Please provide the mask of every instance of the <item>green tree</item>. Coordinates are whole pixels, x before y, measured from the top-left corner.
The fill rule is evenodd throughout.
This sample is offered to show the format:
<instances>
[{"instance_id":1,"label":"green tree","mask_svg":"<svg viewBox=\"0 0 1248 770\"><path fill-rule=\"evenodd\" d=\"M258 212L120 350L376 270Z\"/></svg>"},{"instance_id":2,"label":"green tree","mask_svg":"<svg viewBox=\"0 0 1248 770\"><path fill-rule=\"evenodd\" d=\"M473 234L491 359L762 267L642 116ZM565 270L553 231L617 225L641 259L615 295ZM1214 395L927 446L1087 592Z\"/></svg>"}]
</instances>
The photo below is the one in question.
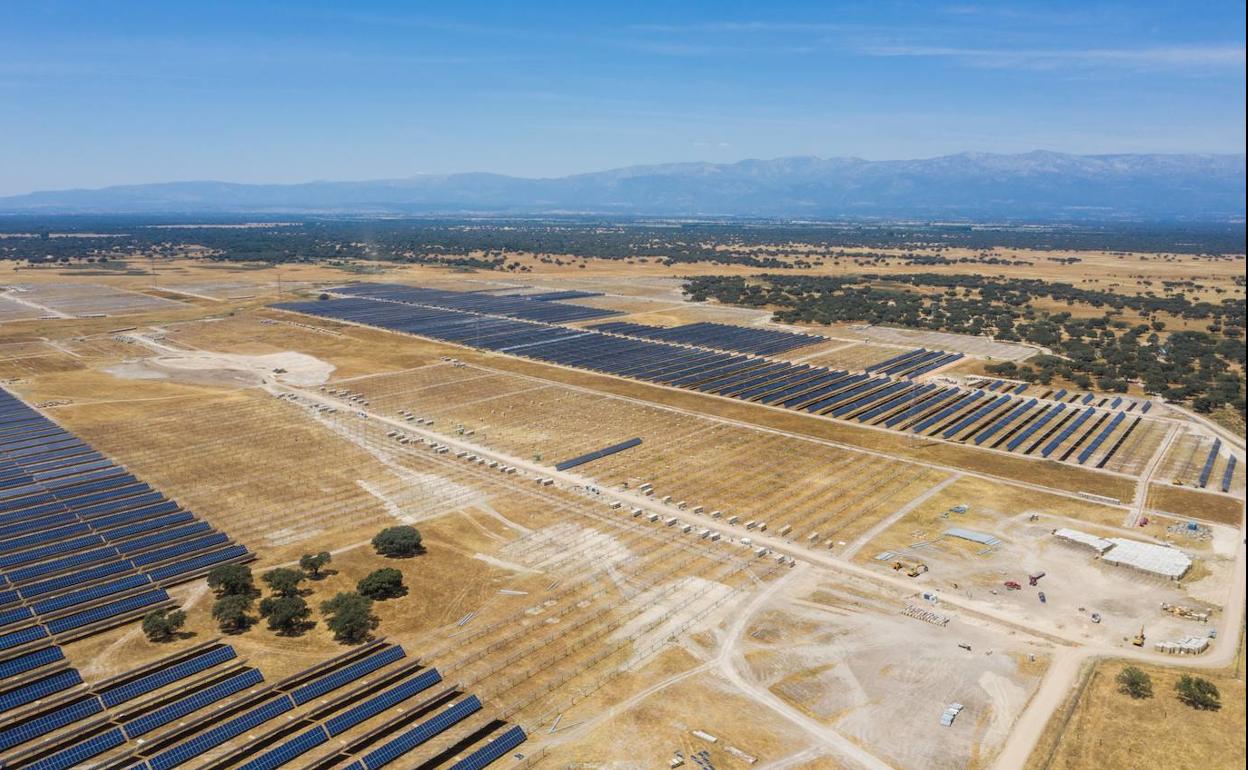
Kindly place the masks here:
<instances>
[{"instance_id":1,"label":"green tree","mask_svg":"<svg viewBox=\"0 0 1248 770\"><path fill-rule=\"evenodd\" d=\"M1175 687L1179 700L1195 709L1213 711L1221 708L1220 693L1213 683L1203 678L1184 674L1180 678Z\"/></svg>"},{"instance_id":2,"label":"green tree","mask_svg":"<svg viewBox=\"0 0 1248 770\"><path fill-rule=\"evenodd\" d=\"M353 592L344 592L338 594L332 599L323 603L320 609L327 615L326 624L334 634L337 641L345 643L356 643L366 640L380 622L372 613L372 600Z\"/></svg>"},{"instance_id":3,"label":"green tree","mask_svg":"<svg viewBox=\"0 0 1248 770\"><path fill-rule=\"evenodd\" d=\"M209 587L220 595L250 595L254 593L255 589L252 573L249 566L237 564L225 564L213 568L208 574L207 581Z\"/></svg>"},{"instance_id":4,"label":"green tree","mask_svg":"<svg viewBox=\"0 0 1248 770\"><path fill-rule=\"evenodd\" d=\"M305 554L300 558L299 565L312 579L319 579L322 575L322 569L332 561L332 555L328 552L324 551L316 554Z\"/></svg>"},{"instance_id":5,"label":"green tree","mask_svg":"<svg viewBox=\"0 0 1248 770\"><path fill-rule=\"evenodd\" d=\"M1115 678L1120 693L1126 694L1135 699L1151 698L1153 694L1151 677L1136 666L1125 666Z\"/></svg>"},{"instance_id":6,"label":"green tree","mask_svg":"<svg viewBox=\"0 0 1248 770\"><path fill-rule=\"evenodd\" d=\"M249 613L253 603L251 595L227 594L218 598L212 607L212 617L218 624L222 632L229 633L237 633L247 630L255 620Z\"/></svg>"},{"instance_id":7,"label":"green tree","mask_svg":"<svg viewBox=\"0 0 1248 770\"><path fill-rule=\"evenodd\" d=\"M278 568L265 573L262 577L263 580L275 594L281 597L292 597L298 595L300 583L305 579L305 575L299 571L287 568Z\"/></svg>"},{"instance_id":8,"label":"green tree","mask_svg":"<svg viewBox=\"0 0 1248 770\"><path fill-rule=\"evenodd\" d=\"M150 641L157 642L171 641L186 622L186 615L184 611L165 608L151 611L144 616L142 624L143 632Z\"/></svg>"},{"instance_id":9,"label":"green tree","mask_svg":"<svg viewBox=\"0 0 1248 770\"><path fill-rule=\"evenodd\" d=\"M378 554L389 557L409 557L420 553L422 549L422 539L418 530L411 526L396 526L382 530L372 539L372 544Z\"/></svg>"},{"instance_id":10,"label":"green tree","mask_svg":"<svg viewBox=\"0 0 1248 770\"><path fill-rule=\"evenodd\" d=\"M403 583L402 573L398 570L393 568L382 568L371 573L357 583L357 589L358 593L370 599L377 600L383 600L405 595L407 590Z\"/></svg>"},{"instance_id":11,"label":"green tree","mask_svg":"<svg viewBox=\"0 0 1248 770\"><path fill-rule=\"evenodd\" d=\"M294 595L292 596L278 596L265 598L260 604L260 612L267 620L268 627L280 635L287 636L297 635L311 626L308 622L311 612L310 608L302 597Z\"/></svg>"}]
</instances>

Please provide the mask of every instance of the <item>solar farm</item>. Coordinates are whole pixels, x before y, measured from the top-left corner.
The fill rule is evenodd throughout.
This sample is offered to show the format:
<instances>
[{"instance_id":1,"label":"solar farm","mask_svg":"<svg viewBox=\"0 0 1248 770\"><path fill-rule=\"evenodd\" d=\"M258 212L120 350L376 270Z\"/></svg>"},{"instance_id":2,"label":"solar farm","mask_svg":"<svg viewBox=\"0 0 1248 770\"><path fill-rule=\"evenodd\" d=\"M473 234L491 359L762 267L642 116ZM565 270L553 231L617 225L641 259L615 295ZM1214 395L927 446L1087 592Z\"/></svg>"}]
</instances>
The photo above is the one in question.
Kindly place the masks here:
<instances>
[{"instance_id":1,"label":"solar farm","mask_svg":"<svg viewBox=\"0 0 1248 770\"><path fill-rule=\"evenodd\" d=\"M753 311L683 301L673 281L656 273L634 281L583 269L504 277L406 265L354 283L317 264L287 266L280 281L256 270L209 269L188 261L171 265L166 290L135 274L62 285L23 274L0 291L0 768L143 770L252 768L477 770L481 768L1021 768L1084 659L1124 655L1163 664L1189 653L1208 663L1233 656L1242 607L1243 446L1156 397L984 376L982 363L1030 356L1025 345L910 330L780 325ZM256 576L296 569L311 614L303 627L229 626L217 614L221 565L243 566ZM369 633L345 642L321 606L383 570L399 575L404 590L372 603ZM418 527L422 548L401 558L383 553L373 538L393 526ZM147 633L147 619L162 613L186 613L179 630L160 640ZM323 573L303 564L314 554L326 555Z\"/></svg>"}]
</instances>

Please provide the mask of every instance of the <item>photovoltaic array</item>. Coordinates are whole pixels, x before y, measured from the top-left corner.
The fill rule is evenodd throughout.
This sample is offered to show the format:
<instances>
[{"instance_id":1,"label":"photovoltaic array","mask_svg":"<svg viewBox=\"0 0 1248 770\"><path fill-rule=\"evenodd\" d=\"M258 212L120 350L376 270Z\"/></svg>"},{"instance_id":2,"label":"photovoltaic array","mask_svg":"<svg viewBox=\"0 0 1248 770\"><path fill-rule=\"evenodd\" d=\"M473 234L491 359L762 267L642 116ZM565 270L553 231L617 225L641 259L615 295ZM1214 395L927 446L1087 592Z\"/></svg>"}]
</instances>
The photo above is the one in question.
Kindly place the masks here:
<instances>
[{"instance_id":1,"label":"photovoltaic array","mask_svg":"<svg viewBox=\"0 0 1248 770\"><path fill-rule=\"evenodd\" d=\"M259 671L240 662L230 646L210 641L90 687L69 668L59 672L74 688L46 694L40 704L0 717L0 765L7 769L67 770L88 763L103 770L171 770L195 761L206 770L230 767L272 770L319 750L316 767L352 763L369 770L386 766L440 738L467 752L454 767L483 768L526 740L522 728L484 715L480 699L444 682L438 670L407 659L402 647L375 640L266 687ZM203 758L211 752L215 758L204 765Z\"/></svg>"},{"instance_id":2,"label":"photovoltaic array","mask_svg":"<svg viewBox=\"0 0 1248 770\"><path fill-rule=\"evenodd\" d=\"M70 637L119 623L170 601L163 587L204 574L213 564L248 559L248 551L177 505L67 431L5 391L0 391L0 651L19 649L40 639Z\"/></svg>"},{"instance_id":3,"label":"photovoltaic array","mask_svg":"<svg viewBox=\"0 0 1248 770\"><path fill-rule=\"evenodd\" d=\"M1105 467L1140 425L1149 404L1048 390L1037 396L1024 395L1029 387L995 381L973 389L958 384L916 380L963 359L963 354L920 348L900 353L857 372L775 360L757 353L773 353L818 341L819 337L720 324L693 324L666 329L615 321L586 328L563 325L564 321L584 320L575 307L550 318L498 303L501 298L476 292L456 292L386 284L356 284L331 291L340 298L278 305L283 309L392 330L471 347L838 419L857 424L927 436L997 450L1056 459L1099 468ZM1077 399L1083 409L1068 412L1065 399ZM1045 425L1057 429L1029 442ZM528 299L529 304L560 304Z\"/></svg>"}]
</instances>

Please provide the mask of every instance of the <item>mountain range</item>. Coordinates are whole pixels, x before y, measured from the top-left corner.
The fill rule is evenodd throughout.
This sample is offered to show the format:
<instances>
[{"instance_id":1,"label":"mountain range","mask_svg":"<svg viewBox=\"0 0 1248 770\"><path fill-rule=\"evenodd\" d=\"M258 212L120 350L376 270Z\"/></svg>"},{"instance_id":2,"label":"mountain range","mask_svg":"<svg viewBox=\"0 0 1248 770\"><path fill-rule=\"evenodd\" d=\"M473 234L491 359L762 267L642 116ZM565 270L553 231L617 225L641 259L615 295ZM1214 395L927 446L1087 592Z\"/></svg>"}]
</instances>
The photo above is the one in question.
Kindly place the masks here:
<instances>
[{"instance_id":1,"label":"mountain range","mask_svg":"<svg viewBox=\"0 0 1248 770\"><path fill-rule=\"evenodd\" d=\"M854 158L793 157L719 164L698 162L630 167L554 178L526 178L487 173L465 173L355 182L320 181L295 184L242 184L214 181L192 181L39 192L0 198L0 212L29 214L282 213L378 215L461 214L559 214L821 218L887 218L1035 220L1164 220L1241 221L1245 215L1245 155L1170 154L1075 155L1040 151L1021 154L964 153L921 160L871 161Z\"/></svg>"}]
</instances>

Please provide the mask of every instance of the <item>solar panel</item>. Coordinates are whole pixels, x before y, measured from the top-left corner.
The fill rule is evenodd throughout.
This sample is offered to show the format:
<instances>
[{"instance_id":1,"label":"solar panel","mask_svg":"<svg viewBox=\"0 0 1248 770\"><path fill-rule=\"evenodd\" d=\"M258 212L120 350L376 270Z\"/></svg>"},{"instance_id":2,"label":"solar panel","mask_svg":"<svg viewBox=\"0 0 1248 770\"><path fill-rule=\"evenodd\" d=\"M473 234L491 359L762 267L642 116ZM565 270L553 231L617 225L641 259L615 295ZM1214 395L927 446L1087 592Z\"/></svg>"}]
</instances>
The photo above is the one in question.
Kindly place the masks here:
<instances>
[{"instance_id":1,"label":"solar panel","mask_svg":"<svg viewBox=\"0 0 1248 770\"><path fill-rule=\"evenodd\" d=\"M326 733L324 728L318 725L279 745L241 766L239 770L273 770L290 761L315 747L325 743L329 737Z\"/></svg>"},{"instance_id":2,"label":"solar panel","mask_svg":"<svg viewBox=\"0 0 1248 770\"><path fill-rule=\"evenodd\" d=\"M135 738L218 701L228 696L263 682L263 675L254 667L195 693L137 717L124 725L125 731L131 738Z\"/></svg>"},{"instance_id":3,"label":"solar panel","mask_svg":"<svg viewBox=\"0 0 1248 770\"><path fill-rule=\"evenodd\" d=\"M0 611L0 628L23 620L31 618L34 614L30 607L20 606L9 610L4 611Z\"/></svg>"},{"instance_id":4,"label":"solar panel","mask_svg":"<svg viewBox=\"0 0 1248 770\"><path fill-rule=\"evenodd\" d=\"M524 743L528 737L520 726L515 725L483 747L475 751L467 757L451 766L449 770L481 770L513 749Z\"/></svg>"},{"instance_id":5,"label":"solar panel","mask_svg":"<svg viewBox=\"0 0 1248 770\"><path fill-rule=\"evenodd\" d=\"M0 569L8 569L15 566L32 562L37 562L61 554L103 544L105 541L103 537L97 534L86 535L57 543L0 557Z\"/></svg>"},{"instance_id":6,"label":"solar panel","mask_svg":"<svg viewBox=\"0 0 1248 770\"><path fill-rule=\"evenodd\" d=\"M229 538L223 533L217 532L212 534L133 556L131 558L137 566L141 566L166 561L181 555L190 553L227 542Z\"/></svg>"},{"instance_id":7,"label":"solar panel","mask_svg":"<svg viewBox=\"0 0 1248 770\"><path fill-rule=\"evenodd\" d=\"M1202 468L1198 481L1198 485L1201 489L1206 487L1215 461L1216 461L1221 444L1221 439L1215 439L1207 458Z\"/></svg>"},{"instance_id":8,"label":"solar panel","mask_svg":"<svg viewBox=\"0 0 1248 770\"><path fill-rule=\"evenodd\" d=\"M22 586L18 592L27 600L45 594L61 590L75 585L91 583L107 576L133 569L133 565L129 561L121 560L115 560L103 564L97 565L81 571L59 576L35 583Z\"/></svg>"},{"instance_id":9,"label":"solar panel","mask_svg":"<svg viewBox=\"0 0 1248 770\"><path fill-rule=\"evenodd\" d=\"M1238 459L1235 455L1230 455L1225 469L1222 478L1220 486L1222 492L1229 492L1234 475Z\"/></svg>"},{"instance_id":10,"label":"solar panel","mask_svg":"<svg viewBox=\"0 0 1248 770\"><path fill-rule=\"evenodd\" d=\"M1014 450L1033 434L1066 408L1066 404L1058 404L1051 410L1042 415L1038 420L1013 439L1010 440L1006 447L1010 451Z\"/></svg>"},{"instance_id":11,"label":"solar panel","mask_svg":"<svg viewBox=\"0 0 1248 770\"><path fill-rule=\"evenodd\" d=\"M0 750L6 750L102 711L103 707L95 697L89 697L47 713L36 719L19 724L11 728L0 731Z\"/></svg>"},{"instance_id":12,"label":"solar panel","mask_svg":"<svg viewBox=\"0 0 1248 770\"><path fill-rule=\"evenodd\" d=\"M170 543L184 538L211 530L210 524L203 522L196 522L186 525L163 530L127 541L118 543L117 548L126 556L163 543ZM218 533L222 538L224 533Z\"/></svg>"},{"instance_id":13,"label":"solar panel","mask_svg":"<svg viewBox=\"0 0 1248 770\"><path fill-rule=\"evenodd\" d=\"M404 657L405 653L400 646L394 645L386 648L366 658L339 669L294 690L291 695L295 703L301 705L311 700L359 678L366 674Z\"/></svg>"},{"instance_id":14,"label":"solar panel","mask_svg":"<svg viewBox=\"0 0 1248 770\"><path fill-rule=\"evenodd\" d=\"M32 626L3 634L0 634L0 649L7 649L21 645L47 636L47 632L40 626Z\"/></svg>"},{"instance_id":15,"label":"solar panel","mask_svg":"<svg viewBox=\"0 0 1248 770\"><path fill-rule=\"evenodd\" d=\"M949 438L955 435L976 421L986 416L1011 400L1008 395L1003 395L981 406L966 416L959 420L952 426L942 432L942 437Z\"/></svg>"},{"instance_id":16,"label":"solar panel","mask_svg":"<svg viewBox=\"0 0 1248 770\"><path fill-rule=\"evenodd\" d=\"M248 552L245 547L238 545L215 551L151 570L148 574L156 581L162 581L219 563L245 556Z\"/></svg>"},{"instance_id":17,"label":"solar panel","mask_svg":"<svg viewBox=\"0 0 1248 770\"><path fill-rule=\"evenodd\" d=\"M84 761L124 743L125 739L120 729L114 728L99 735L27 765L30 770L68 770L75 767L80 767Z\"/></svg>"},{"instance_id":18,"label":"solar panel","mask_svg":"<svg viewBox=\"0 0 1248 770\"><path fill-rule=\"evenodd\" d=\"M46 524L37 532L9 539L0 543L0 551L6 554L43 543L57 541L78 534L90 531L90 527L84 523L71 523L64 526L48 528Z\"/></svg>"},{"instance_id":19,"label":"solar panel","mask_svg":"<svg viewBox=\"0 0 1248 770\"><path fill-rule=\"evenodd\" d=\"M1042 456L1047 458L1053 451L1094 413L1093 408L1087 408L1083 413L1079 414L1071 424L1066 427L1042 449Z\"/></svg>"},{"instance_id":20,"label":"solar panel","mask_svg":"<svg viewBox=\"0 0 1248 770\"><path fill-rule=\"evenodd\" d=\"M481 703L474 694L463 701L449 707L366 755L361 759L368 770L376 770L391 762L437 735L481 709Z\"/></svg>"},{"instance_id":21,"label":"solar panel","mask_svg":"<svg viewBox=\"0 0 1248 770\"><path fill-rule=\"evenodd\" d=\"M64 655L59 647L51 646L20 655L0 663L0 681L8 678L64 659Z\"/></svg>"},{"instance_id":22,"label":"solar panel","mask_svg":"<svg viewBox=\"0 0 1248 770\"><path fill-rule=\"evenodd\" d=\"M11 690L0 695L0 713L19 707L82 683L82 679L77 670L73 669L67 669Z\"/></svg>"},{"instance_id":23,"label":"solar panel","mask_svg":"<svg viewBox=\"0 0 1248 770\"><path fill-rule=\"evenodd\" d=\"M1101 444L1125 418L1125 412L1118 412L1117 414L1103 430L1082 450L1078 456L1078 462L1083 465Z\"/></svg>"},{"instance_id":24,"label":"solar panel","mask_svg":"<svg viewBox=\"0 0 1248 770\"><path fill-rule=\"evenodd\" d=\"M227 645L198 655L190 659L103 692L101 697L106 706L112 707L232 659L236 656L233 648Z\"/></svg>"},{"instance_id":25,"label":"solar panel","mask_svg":"<svg viewBox=\"0 0 1248 770\"><path fill-rule=\"evenodd\" d=\"M65 556L60 558L13 570L8 575L9 580L15 583L19 583L39 577L67 570L74 567L105 560L118 555L115 549L111 547L102 547Z\"/></svg>"},{"instance_id":26,"label":"solar panel","mask_svg":"<svg viewBox=\"0 0 1248 770\"><path fill-rule=\"evenodd\" d=\"M441 674L435 669L430 669L377 695L339 715L326 721L325 725L330 735L335 736L403 701L425 690L441 681Z\"/></svg>"},{"instance_id":27,"label":"solar panel","mask_svg":"<svg viewBox=\"0 0 1248 770\"><path fill-rule=\"evenodd\" d=\"M983 430L976 436L974 440L977 445L981 445L989 438L1011 423L1038 403L1034 398L1026 402L1018 405L1005 415Z\"/></svg>"},{"instance_id":28,"label":"solar panel","mask_svg":"<svg viewBox=\"0 0 1248 770\"><path fill-rule=\"evenodd\" d=\"M166 601L170 598L164 590L156 589L94 607L54 620L47 621L45 625L52 634L58 634L105 620L112 617Z\"/></svg>"},{"instance_id":29,"label":"solar panel","mask_svg":"<svg viewBox=\"0 0 1248 770\"><path fill-rule=\"evenodd\" d=\"M193 759L207 751L281 714L291 710L294 706L289 697L283 695L254 708L188 740L153 756L147 762L152 770L168 770Z\"/></svg>"}]
</instances>

